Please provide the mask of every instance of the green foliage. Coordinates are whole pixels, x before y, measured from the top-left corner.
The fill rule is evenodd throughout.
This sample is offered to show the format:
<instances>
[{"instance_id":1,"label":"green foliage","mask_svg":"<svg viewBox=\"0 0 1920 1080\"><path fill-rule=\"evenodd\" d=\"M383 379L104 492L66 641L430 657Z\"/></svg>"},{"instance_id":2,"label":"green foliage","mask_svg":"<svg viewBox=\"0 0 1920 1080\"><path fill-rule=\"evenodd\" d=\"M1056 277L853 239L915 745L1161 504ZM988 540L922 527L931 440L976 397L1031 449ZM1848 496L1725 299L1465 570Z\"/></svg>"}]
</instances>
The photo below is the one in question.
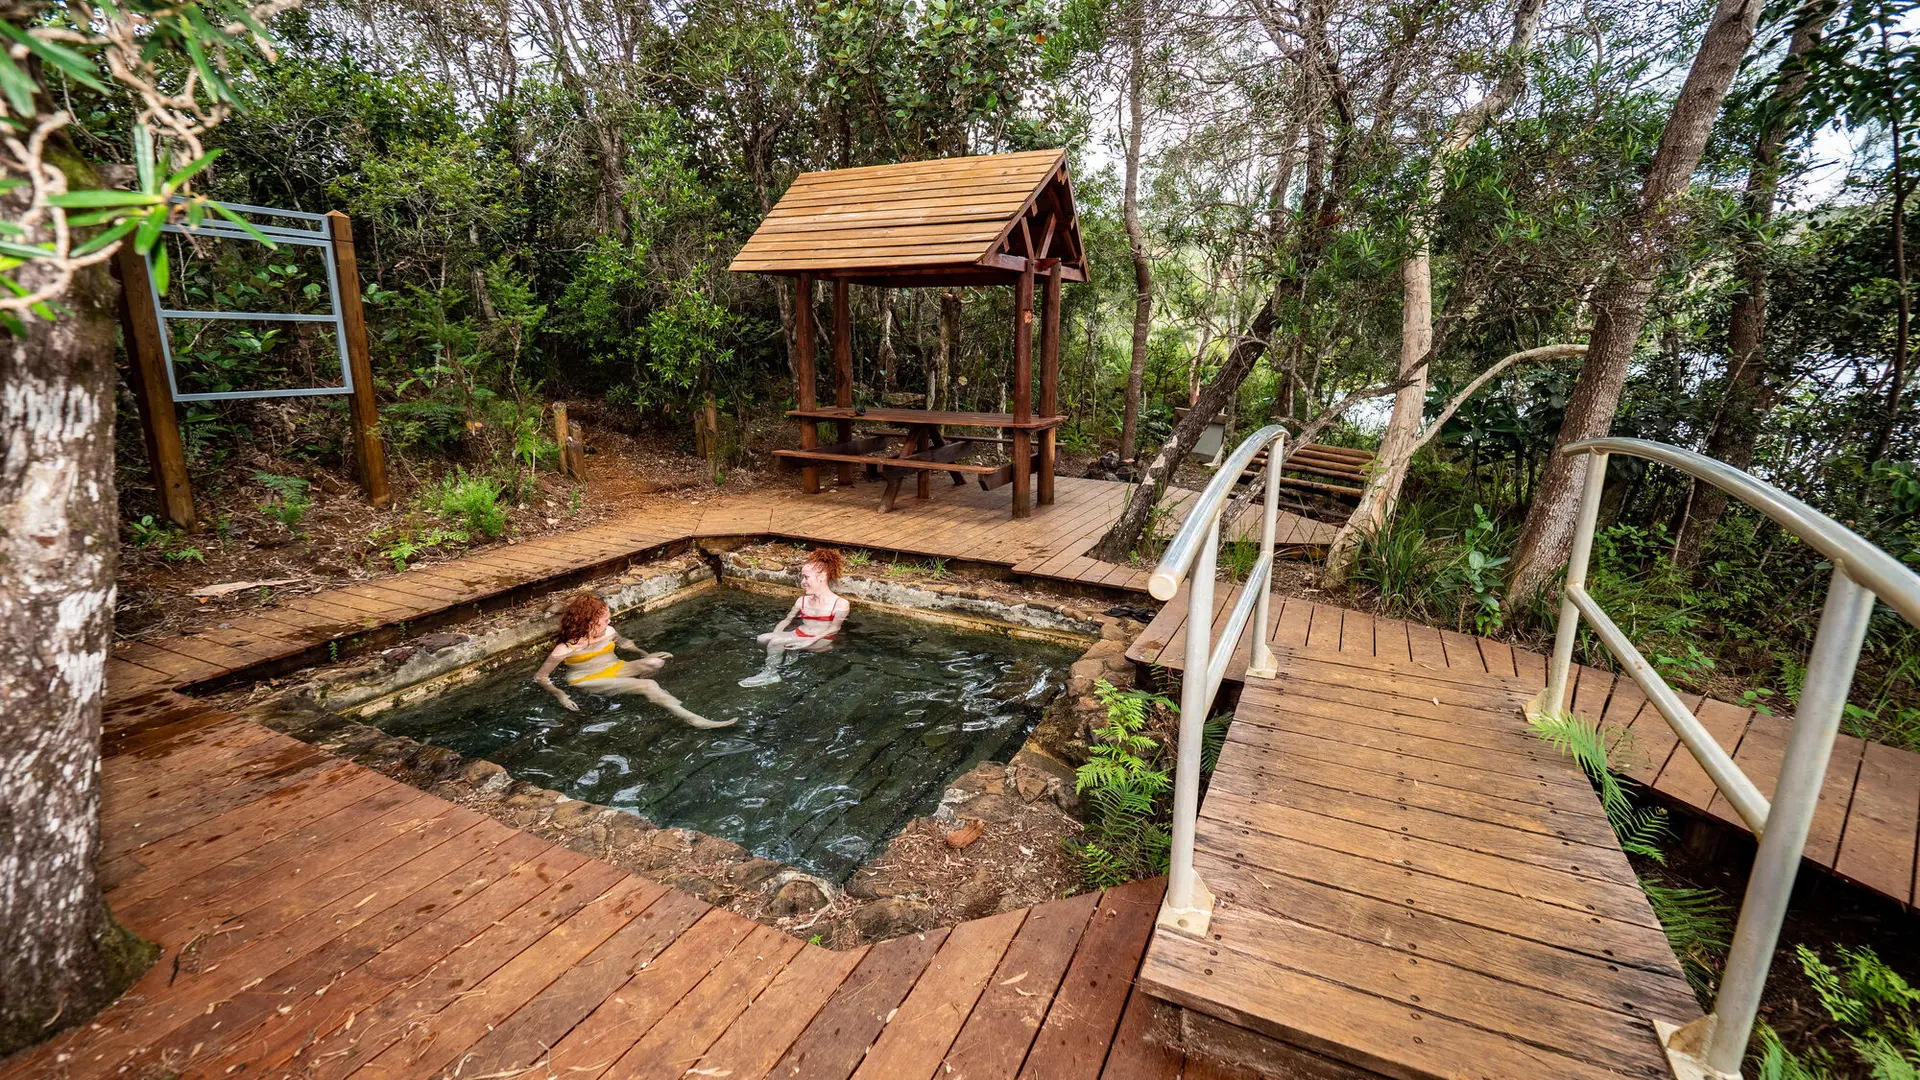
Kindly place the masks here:
<instances>
[{"instance_id":1,"label":"green foliage","mask_svg":"<svg viewBox=\"0 0 1920 1080\"><path fill-rule=\"evenodd\" d=\"M1920 991L1886 965L1871 948L1837 947L1837 967L1803 944L1796 955L1823 1008L1839 1027L1853 1052L1854 1060L1839 1062L1826 1050L1797 1053L1784 1046L1775 1032L1761 1025L1758 1080L1836 1080L1844 1076L1868 1076L1875 1080L1915 1080L1920 1077Z\"/></svg>"},{"instance_id":2,"label":"green foliage","mask_svg":"<svg viewBox=\"0 0 1920 1080\"><path fill-rule=\"evenodd\" d=\"M1712 889L1668 885L1653 877L1643 877L1640 883L1692 989L1703 1000L1709 999L1717 984L1731 938L1733 909L1722 894Z\"/></svg>"},{"instance_id":3,"label":"green foliage","mask_svg":"<svg viewBox=\"0 0 1920 1080\"><path fill-rule=\"evenodd\" d=\"M1472 505L1472 518L1455 528L1431 520L1421 505L1409 502L1380 527L1361 537L1352 578L1376 589L1385 608L1395 614L1451 624L1456 630L1484 635L1498 631L1506 622L1503 597L1505 588L1503 569L1510 556L1495 553L1509 542L1508 532L1477 503Z\"/></svg>"},{"instance_id":4,"label":"green foliage","mask_svg":"<svg viewBox=\"0 0 1920 1080\"><path fill-rule=\"evenodd\" d=\"M310 483L303 478L257 471L253 478L269 490L271 497L259 507L263 514L280 524L290 532L298 533L298 528L311 506Z\"/></svg>"},{"instance_id":5,"label":"green foliage","mask_svg":"<svg viewBox=\"0 0 1920 1080\"><path fill-rule=\"evenodd\" d=\"M132 542L137 548L145 549L156 546L163 550L167 547L177 533L177 528L169 521L159 520L151 515L143 515L140 519L127 523Z\"/></svg>"},{"instance_id":6,"label":"green foliage","mask_svg":"<svg viewBox=\"0 0 1920 1080\"><path fill-rule=\"evenodd\" d=\"M1557 716L1536 716L1529 720L1535 735L1578 764L1594 786L1600 798L1605 814L1624 850L1665 862L1657 843L1669 832L1665 814L1657 808L1642 808L1635 805L1621 782L1609 768L1609 753L1624 748L1620 743L1610 748L1606 738L1594 722L1571 714Z\"/></svg>"},{"instance_id":7,"label":"green foliage","mask_svg":"<svg viewBox=\"0 0 1920 1080\"><path fill-rule=\"evenodd\" d=\"M422 506L437 513L463 533L491 539L499 537L506 528L506 513L499 500L506 484L490 476L469 473L462 467L420 490L418 501Z\"/></svg>"},{"instance_id":8,"label":"green foliage","mask_svg":"<svg viewBox=\"0 0 1920 1080\"><path fill-rule=\"evenodd\" d=\"M407 570L410 561L438 547L464 545L470 537L463 529L452 527L427 527L414 521L410 515L402 524L378 528L368 537L376 546L382 559L390 561L395 572Z\"/></svg>"},{"instance_id":9,"label":"green foliage","mask_svg":"<svg viewBox=\"0 0 1920 1080\"><path fill-rule=\"evenodd\" d=\"M1085 836L1068 845L1080 864L1082 878L1090 888L1105 888L1166 871L1170 841L1165 802L1171 791L1172 779L1161 740L1148 730L1156 710L1173 711L1174 703L1166 697L1141 690L1121 690L1101 679L1094 691L1107 712L1107 723L1096 731L1090 759L1076 771L1076 791L1087 803L1089 821Z\"/></svg>"}]
</instances>

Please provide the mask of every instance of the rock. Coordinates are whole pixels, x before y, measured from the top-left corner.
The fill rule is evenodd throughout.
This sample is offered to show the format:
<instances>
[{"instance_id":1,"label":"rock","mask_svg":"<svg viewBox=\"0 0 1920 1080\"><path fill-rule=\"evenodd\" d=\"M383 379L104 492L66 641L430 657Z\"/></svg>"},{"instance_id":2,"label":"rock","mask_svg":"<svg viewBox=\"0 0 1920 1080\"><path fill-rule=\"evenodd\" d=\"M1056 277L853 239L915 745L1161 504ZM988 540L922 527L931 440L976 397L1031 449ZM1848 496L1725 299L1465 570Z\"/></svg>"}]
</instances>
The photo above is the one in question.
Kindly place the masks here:
<instances>
[{"instance_id":1,"label":"rock","mask_svg":"<svg viewBox=\"0 0 1920 1080\"><path fill-rule=\"evenodd\" d=\"M734 863L746 861L752 856L741 846L728 841L701 833L693 833L690 845L690 851L693 857L702 862Z\"/></svg>"},{"instance_id":2,"label":"rock","mask_svg":"<svg viewBox=\"0 0 1920 1080\"><path fill-rule=\"evenodd\" d=\"M1108 672L1114 674L1125 672L1131 672L1134 668L1134 662L1123 654L1105 657L1104 663Z\"/></svg>"},{"instance_id":3,"label":"rock","mask_svg":"<svg viewBox=\"0 0 1920 1080\"><path fill-rule=\"evenodd\" d=\"M964 811L967 816L978 818L989 824L1001 824L1015 820L1023 815L1024 805L1014 798L1006 795L980 795L964 804Z\"/></svg>"},{"instance_id":4,"label":"rock","mask_svg":"<svg viewBox=\"0 0 1920 1080\"><path fill-rule=\"evenodd\" d=\"M803 878L796 878L785 883L775 895L769 905L769 912L776 915L794 915L814 912L830 903L829 899L815 883Z\"/></svg>"},{"instance_id":5,"label":"rock","mask_svg":"<svg viewBox=\"0 0 1920 1080\"><path fill-rule=\"evenodd\" d=\"M786 868L780 863L766 858L753 858L736 865L728 870L726 876L729 883L742 889L748 890L755 889L781 872Z\"/></svg>"},{"instance_id":6,"label":"rock","mask_svg":"<svg viewBox=\"0 0 1920 1080\"><path fill-rule=\"evenodd\" d=\"M383 738L364 748L357 757L381 763L398 763L409 758L421 745L411 739L390 736Z\"/></svg>"},{"instance_id":7,"label":"rock","mask_svg":"<svg viewBox=\"0 0 1920 1080\"><path fill-rule=\"evenodd\" d=\"M1090 681L1102 677L1107 669L1103 660L1099 658L1082 658L1071 665L1069 669L1069 679L1074 680L1086 680Z\"/></svg>"},{"instance_id":8,"label":"rock","mask_svg":"<svg viewBox=\"0 0 1920 1080\"><path fill-rule=\"evenodd\" d=\"M626 847L644 844L651 835L658 831L652 824L632 814L620 812L610 817L605 824L608 832L608 843L616 847Z\"/></svg>"},{"instance_id":9,"label":"rock","mask_svg":"<svg viewBox=\"0 0 1920 1080\"><path fill-rule=\"evenodd\" d=\"M967 773L955 780L949 791L958 791L969 795L983 792L997 794L1005 791L1005 766L997 762L987 761L977 765Z\"/></svg>"},{"instance_id":10,"label":"rock","mask_svg":"<svg viewBox=\"0 0 1920 1080\"><path fill-rule=\"evenodd\" d=\"M845 895L854 899L869 900L878 898L871 881L865 876L857 873L853 878L849 879L843 887Z\"/></svg>"},{"instance_id":11,"label":"rock","mask_svg":"<svg viewBox=\"0 0 1920 1080\"><path fill-rule=\"evenodd\" d=\"M611 812L609 808L600 805L582 801L567 801L556 806L550 819L553 825L565 828L580 828L590 824L601 815Z\"/></svg>"},{"instance_id":12,"label":"rock","mask_svg":"<svg viewBox=\"0 0 1920 1080\"><path fill-rule=\"evenodd\" d=\"M1115 640L1124 641L1127 633L1118 623L1108 622L1102 622L1100 636L1102 640Z\"/></svg>"},{"instance_id":13,"label":"rock","mask_svg":"<svg viewBox=\"0 0 1920 1080\"><path fill-rule=\"evenodd\" d=\"M447 779L459 772L463 759L457 752L445 747L427 745L423 746L409 757L408 762L412 767L420 772L437 779Z\"/></svg>"},{"instance_id":14,"label":"rock","mask_svg":"<svg viewBox=\"0 0 1920 1080\"><path fill-rule=\"evenodd\" d=\"M565 797L560 793L521 782L516 782L514 791L504 801L505 805L516 808L537 808L551 806Z\"/></svg>"},{"instance_id":15,"label":"rock","mask_svg":"<svg viewBox=\"0 0 1920 1080\"><path fill-rule=\"evenodd\" d=\"M940 919L932 906L922 902L896 897L873 901L854 910L850 920L866 940L877 941L931 929Z\"/></svg>"},{"instance_id":16,"label":"rock","mask_svg":"<svg viewBox=\"0 0 1920 1080\"><path fill-rule=\"evenodd\" d=\"M381 655L384 660L395 668L402 666L414 655L416 649L410 646L402 646L396 648L385 650Z\"/></svg>"},{"instance_id":17,"label":"rock","mask_svg":"<svg viewBox=\"0 0 1920 1080\"><path fill-rule=\"evenodd\" d=\"M1122 640L1103 638L1092 646L1082 655L1082 659L1105 659L1112 656L1122 655L1126 652L1127 643Z\"/></svg>"},{"instance_id":18,"label":"rock","mask_svg":"<svg viewBox=\"0 0 1920 1080\"><path fill-rule=\"evenodd\" d=\"M463 778L479 792L488 793L503 789L511 783L511 777L504 768L493 762L484 760L476 760L468 765L462 774Z\"/></svg>"},{"instance_id":19,"label":"rock","mask_svg":"<svg viewBox=\"0 0 1920 1080\"><path fill-rule=\"evenodd\" d=\"M978 919L998 912L1002 901L1002 894L998 887L986 882L976 881L963 886L955 892L954 897L960 917L964 919Z\"/></svg>"},{"instance_id":20,"label":"rock","mask_svg":"<svg viewBox=\"0 0 1920 1080\"><path fill-rule=\"evenodd\" d=\"M1018 777L1017 784L1017 789L1022 799L1029 803L1035 802L1046 793L1047 787L1045 779L1031 774L1023 774Z\"/></svg>"},{"instance_id":21,"label":"rock","mask_svg":"<svg viewBox=\"0 0 1920 1080\"><path fill-rule=\"evenodd\" d=\"M472 639L469 635L451 632L437 632L414 639L412 643L415 647L433 653L465 643Z\"/></svg>"}]
</instances>

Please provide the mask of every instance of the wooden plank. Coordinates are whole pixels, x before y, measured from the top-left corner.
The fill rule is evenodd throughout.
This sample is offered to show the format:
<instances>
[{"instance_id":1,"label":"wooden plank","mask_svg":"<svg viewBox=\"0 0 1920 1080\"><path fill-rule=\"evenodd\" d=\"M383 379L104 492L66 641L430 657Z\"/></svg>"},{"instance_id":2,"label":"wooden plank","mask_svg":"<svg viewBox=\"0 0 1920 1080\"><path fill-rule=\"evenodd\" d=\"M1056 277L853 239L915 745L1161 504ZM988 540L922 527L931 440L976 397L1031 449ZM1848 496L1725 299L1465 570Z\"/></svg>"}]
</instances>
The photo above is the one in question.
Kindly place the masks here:
<instances>
[{"instance_id":1,"label":"wooden plank","mask_svg":"<svg viewBox=\"0 0 1920 1080\"><path fill-rule=\"evenodd\" d=\"M326 214L334 259L334 271L341 285L337 298L343 348L348 360L354 389L349 398L355 462L360 482L369 502L376 507L387 507L391 501L375 397L375 381L371 365L351 221L345 213L334 209Z\"/></svg>"},{"instance_id":2,"label":"wooden plank","mask_svg":"<svg viewBox=\"0 0 1920 1080\"><path fill-rule=\"evenodd\" d=\"M1774 717L1760 715L1756 709L1749 718L1745 732L1733 756L1734 762L1763 794L1771 799L1775 790L1780 768L1786 752L1788 725ZM1745 824L1720 792L1716 789L1706 809L1708 814L1725 822L1743 828Z\"/></svg>"},{"instance_id":3,"label":"wooden plank","mask_svg":"<svg viewBox=\"0 0 1920 1080\"><path fill-rule=\"evenodd\" d=\"M637 972L554 1046L542 1064L555 1075L591 1077L601 1074L639 1040L752 931L756 925L728 911L712 909L671 944L656 960Z\"/></svg>"},{"instance_id":4,"label":"wooden plank","mask_svg":"<svg viewBox=\"0 0 1920 1080\"><path fill-rule=\"evenodd\" d=\"M1382 617L1375 619L1375 654L1379 659L1401 665L1411 666L1413 662L1407 621Z\"/></svg>"},{"instance_id":5,"label":"wooden plank","mask_svg":"<svg viewBox=\"0 0 1920 1080\"><path fill-rule=\"evenodd\" d=\"M463 1075L491 1075L533 1067L564 1036L711 909L707 904L688 894L669 889L599 947L460 1054L460 1069Z\"/></svg>"},{"instance_id":6,"label":"wooden plank","mask_svg":"<svg viewBox=\"0 0 1920 1080\"><path fill-rule=\"evenodd\" d=\"M1915 836L1920 830L1920 756L1875 742L1865 745L1850 807L1833 870L1842 877L1909 904L1913 898Z\"/></svg>"},{"instance_id":7,"label":"wooden plank","mask_svg":"<svg viewBox=\"0 0 1920 1080\"><path fill-rule=\"evenodd\" d=\"M855 1075L855 1080L931 1080L1028 912L1018 909L954 927L930 966L873 1043Z\"/></svg>"},{"instance_id":8,"label":"wooden plank","mask_svg":"<svg viewBox=\"0 0 1920 1080\"><path fill-rule=\"evenodd\" d=\"M750 1078L771 1075L776 1064L860 963L866 958L868 946L848 951L835 951L808 945L796 956L757 1000L685 1074L691 1076Z\"/></svg>"},{"instance_id":9,"label":"wooden plank","mask_svg":"<svg viewBox=\"0 0 1920 1080\"><path fill-rule=\"evenodd\" d=\"M756 928L612 1067L610 1074L636 1080L676 1080L688 1070L786 966L805 944L775 929L762 926Z\"/></svg>"},{"instance_id":10,"label":"wooden plank","mask_svg":"<svg viewBox=\"0 0 1920 1080\"><path fill-rule=\"evenodd\" d=\"M1119 1047L1126 1041L1113 1038L1134 976L1151 933L1166 881L1162 877L1108 889L1103 895L1020 1072L1021 1080L1078 1080L1099 1075L1109 1044ZM1160 1061L1159 1054L1136 1052L1131 1056L1147 1063Z\"/></svg>"},{"instance_id":11,"label":"wooden plank","mask_svg":"<svg viewBox=\"0 0 1920 1080\"><path fill-rule=\"evenodd\" d=\"M1480 652L1476 639L1466 635L1449 630L1441 629L1440 636L1448 667L1473 672L1483 672L1488 670Z\"/></svg>"},{"instance_id":12,"label":"wooden plank","mask_svg":"<svg viewBox=\"0 0 1920 1080\"><path fill-rule=\"evenodd\" d=\"M1548 674L1546 657L1530 650L1517 648L1513 652L1518 676L1542 687L1546 684Z\"/></svg>"},{"instance_id":13,"label":"wooden plank","mask_svg":"<svg viewBox=\"0 0 1920 1080\"><path fill-rule=\"evenodd\" d=\"M1412 662L1417 665L1438 669L1447 668L1447 657L1440 631L1424 624L1409 623L1408 629L1409 645Z\"/></svg>"},{"instance_id":14,"label":"wooden plank","mask_svg":"<svg viewBox=\"0 0 1920 1080\"><path fill-rule=\"evenodd\" d=\"M1831 869L1837 856L1843 828L1851 804L1860 763L1865 751L1865 741L1841 733L1836 740L1803 853L1805 858L1827 869Z\"/></svg>"},{"instance_id":15,"label":"wooden plank","mask_svg":"<svg viewBox=\"0 0 1920 1080\"><path fill-rule=\"evenodd\" d=\"M921 934L892 939L874 945L785 1054L770 1075L815 1080L847 1080L928 966L949 935L949 929L940 928Z\"/></svg>"},{"instance_id":16,"label":"wooden plank","mask_svg":"<svg viewBox=\"0 0 1920 1080\"><path fill-rule=\"evenodd\" d=\"M1103 1080L1178 1080L1182 1075L1183 1056L1178 1052L1149 1040L1147 1036L1158 1003L1152 996L1135 987L1127 993L1125 1008L1098 1075ZM1094 1076L1092 1072L1079 1071L1050 1074L1065 1077ZM1185 1075L1192 1080L1201 1080L1190 1067ZM1082 1069L1095 1065L1093 1061L1082 1061Z\"/></svg>"},{"instance_id":17,"label":"wooden plank","mask_svg":"<svg viewBox=\"0 0 1920 1080\"><path fill-rule=\"evenodd\" d=\"M1312 614L1305 647L1337 653L1340 644L1343 609L1329 605L1313 604L1311 610Z\"/></svg>"},{"instance_id":18,"label":"wooden plank","mask_svg":"<svg viewBox=\"0 0 1920 1080\"><path fill-rule=\"evenodd\" d=\"M1344 612L1341 628L1339 652L1370 659L1375 656L1375 621L1372 616L1360 611L1348 610Z\"/></svg>"},{"instance_id":19,"label":"wooden plank","mask_svg":"<svg viewBox=\"0 0 1920 1080\"><path fill-rule=\"evenodd\" d=\"M1480 636L1477 640L1485 670L1492 674L1498 675L1517 676L1518 672L1514 650L1504 643Z\"/></svg>"},{"instance_id":20,"label":"wooden plank","mask_svg":"<svg viewBox=\"0 0 1920 1080\"><path fill-rule=\"evenodd\" d=\"M941 1067L941 1075L959 1078L1014 1077L1020 1069L1100 900L1100 893L1091 893L1033 906L948 1051Z\"/></svg>"},{"instance_id":21,"label":"wooden plank","mask_svg":"<svg viewBox=\"0 0 1920 1080\"><path fill-rule=\"evenodd\" d=\"M198 523L164 348L165 329L159 317L146 256L137 253L131 245L122 245L117 251L112 268L121 286L117 304L130 363L128 382L134 394L147 453L148 467L163 516L185 529L193 529Z\"/></svg>"},{"instance_id":22,"label":"wooden plank","mask_svg":"<svg viewBox=\"0 0 1920 1080\"><path fill-rule=\"evenodd\" d=\"M1707 807L1717 788L1688 750L1683 746L1675 751L1654 783L1656 790L1686 805L1703 810ZM1693 708L1695 714L1717 743L1730 754L1735 751L1744 733L1751 710L1708 698Z\"/></svg>"}]
</instances>

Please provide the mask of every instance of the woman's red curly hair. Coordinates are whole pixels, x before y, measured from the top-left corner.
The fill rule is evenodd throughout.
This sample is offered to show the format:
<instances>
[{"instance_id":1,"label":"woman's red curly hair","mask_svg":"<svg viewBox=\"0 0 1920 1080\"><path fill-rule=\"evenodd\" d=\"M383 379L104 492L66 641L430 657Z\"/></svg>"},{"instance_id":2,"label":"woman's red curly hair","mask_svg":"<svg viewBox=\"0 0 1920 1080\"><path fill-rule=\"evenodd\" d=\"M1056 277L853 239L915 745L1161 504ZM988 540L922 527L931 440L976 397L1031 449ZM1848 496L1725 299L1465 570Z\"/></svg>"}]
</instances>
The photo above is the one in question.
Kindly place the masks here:
<instances>
[{"instance_id":1,"label":"woman's red curly hair","mask_svg":"<svg viewBox=\"0 0 1920 1080\"><path fill-rule=\"evenodd\" d=\"M817 565L824 574L829 585L836 582L841 575L844 564L842 554L835 548L818 548L811 552L806 562L809 565Z\"/></svg>"},{"instance_id":2,"label":"woman's red curly hair","mask_svg":"<svg viewBox=\"0 0 1920 1080\"><path fill-rule=\"evenodd\" d=\"M610 611L605 601L594 593L585 592L575 596L568 604L560 617L560 635L563 642L577 642L586 638L599 616Z\"/></svg>"}]
</instances>

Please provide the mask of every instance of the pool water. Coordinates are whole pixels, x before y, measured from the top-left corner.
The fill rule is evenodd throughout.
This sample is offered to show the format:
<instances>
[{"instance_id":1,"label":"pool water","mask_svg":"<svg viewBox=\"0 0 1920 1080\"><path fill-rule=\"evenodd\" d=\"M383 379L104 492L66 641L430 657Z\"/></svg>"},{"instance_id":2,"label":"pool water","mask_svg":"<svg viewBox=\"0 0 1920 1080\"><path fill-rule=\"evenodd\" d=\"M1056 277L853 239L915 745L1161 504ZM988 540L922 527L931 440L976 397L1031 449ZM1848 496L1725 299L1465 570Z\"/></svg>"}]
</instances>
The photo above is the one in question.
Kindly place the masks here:
<instances>
[{"instance_id":1,"label":"pool water","mask_svg":"<svg viewBox=\"0 0 1920 1080\"><path fill-rule=\"evenodd\" d=\"M580 713L569 712L531 681L537 660L427 702L369 718L387 731L499 763L513 776L585 800L632 811L660 825L686 827L734 841L752 852L842 882L912 818L933 812L947 783L983 760L1006 760L1015 752L1078 654L1069 648L864 610L857 601L831 652L790 657L777 685L743 689L736 683L764 666L765 650L753 639L784 617L792 600L723 588L618 624L641 648L675 654L656 680L694 712L714 720L737 719L731 728L694 730L640 696L603 697L570 689Z\"/></svg>"}]
</instances>

